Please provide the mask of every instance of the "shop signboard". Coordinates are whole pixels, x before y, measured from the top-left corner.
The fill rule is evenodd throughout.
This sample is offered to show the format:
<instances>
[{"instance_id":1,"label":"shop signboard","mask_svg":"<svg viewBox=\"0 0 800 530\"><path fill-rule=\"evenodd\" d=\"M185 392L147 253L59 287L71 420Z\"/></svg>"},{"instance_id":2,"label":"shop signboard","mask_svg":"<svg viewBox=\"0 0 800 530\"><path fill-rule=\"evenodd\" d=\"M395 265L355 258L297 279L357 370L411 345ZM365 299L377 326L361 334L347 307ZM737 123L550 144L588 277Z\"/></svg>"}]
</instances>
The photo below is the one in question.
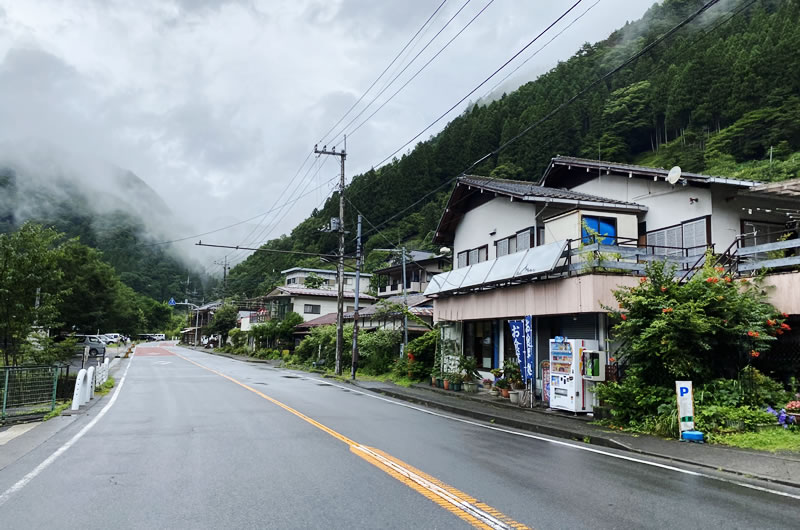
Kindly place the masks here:
<instances>
[{"instance_id":1,"label":"shop signboard","mask_svg":"<svg viewBox=\"0 0 800 530\"><path fill-rule=\"evenodd\" d=\"M526 361L527 357L527 342L525 335L525 330L526 326L524 320L508 320L517 360L520 368L522 380L526 382L528 378L527 371L527 365Z\"/></svg>"}]
</instances>

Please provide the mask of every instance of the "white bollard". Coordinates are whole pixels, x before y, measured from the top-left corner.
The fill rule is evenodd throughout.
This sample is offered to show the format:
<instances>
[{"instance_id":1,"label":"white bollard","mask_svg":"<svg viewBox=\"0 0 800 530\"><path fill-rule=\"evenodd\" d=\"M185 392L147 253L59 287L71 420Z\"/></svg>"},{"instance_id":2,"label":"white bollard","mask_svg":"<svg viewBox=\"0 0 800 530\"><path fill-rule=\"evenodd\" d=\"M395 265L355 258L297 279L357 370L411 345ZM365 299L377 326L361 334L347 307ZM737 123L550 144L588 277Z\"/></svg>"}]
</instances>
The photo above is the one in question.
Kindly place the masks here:
<instances>
[{"instance_id":1,"label":"white bollard","mask_svg":"<svg viewBox=\"0 0 800 530\"><path fill-rule=\"evenodd\" d=\"M93 366L88 368L87 375L87 383L85 393L85 402L87 402L94 397L95 385L95 369Z\"/></svg>"},{"instance_id":2,"label":"white bollard","mask_svg":"<svg viewBox=\"0 0 800 530\"><path fill-rule=\"evenodd\" d=\"M80 406L84 403L83 399L85 394L86 380L87 371L85 369L81 369L78 373L76 380L72 403L71 410L78 410Z\"/></svg>"}]
</instances>

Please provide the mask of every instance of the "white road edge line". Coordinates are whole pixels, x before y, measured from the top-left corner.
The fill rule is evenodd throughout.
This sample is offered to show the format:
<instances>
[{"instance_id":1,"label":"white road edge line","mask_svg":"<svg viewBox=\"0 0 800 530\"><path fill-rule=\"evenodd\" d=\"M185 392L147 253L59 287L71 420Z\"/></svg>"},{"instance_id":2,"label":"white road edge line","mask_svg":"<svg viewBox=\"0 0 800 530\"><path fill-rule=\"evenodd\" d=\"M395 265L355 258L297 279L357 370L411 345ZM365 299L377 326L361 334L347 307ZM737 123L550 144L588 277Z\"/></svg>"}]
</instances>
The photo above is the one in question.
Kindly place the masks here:
<instances>
[{"instance_id":1,"label":"white road edge line","mask_svg":"<svg viewBox=\"0 0 800 530\"><path fill-rule=\"evenodd\" d=\"M790 493L703 473L625 455L618 454L587 446L549 438L543 436L511 430L445 414L426 409L404 402L377 395L373 392L360 390L354 385L343 386L326 379L322 379L301 374L300 378L320 382L355 393L427 414L467 424L494 431L503 432L517 436L534 439L557 445L594 453L606 456L672 471L687 475L700 477L789 498L800 500L800 495ZM234 359L228 359L238 362Z\"/></svg>"},{"instance_id":2,"label":"white road edge line","mask_svg":"<svg viewBox=\"0 0 800 530\"><path fill-rule=\"evenodd\" d=\"M6 503L14 494L22 489L37 476L54 462L60 456L76 443L81 438L103 417L114 404L123 386L134 356L135 356L135 347L133 352L130 357L130 360L116 389L110 400L98 414L84 427L68 441L61 446L35 468L16 483L0 495L0 506Z\"/></svg>"},{"instance_id":3,"label":"white road edge line","mask_svg":"<svg viewBox=\"0 0 800 530\"><path fill-rule=\"evenodd\" d=\"M475 426L486 429L538 440L579 450L585 451L659 468L680 473L714 480L755 490L795 499L800 500L800 495L793 494L747 483L672 466L625 455L618 454L587 446L549 438L533 434L515 431L441 413L419 407L399 401L376 395L372 392L359 390L352 386L345 386L322 379L305 376L306 379L324 382L338 388L397 405L435 416Z\"/></svg>"}]
</instances>

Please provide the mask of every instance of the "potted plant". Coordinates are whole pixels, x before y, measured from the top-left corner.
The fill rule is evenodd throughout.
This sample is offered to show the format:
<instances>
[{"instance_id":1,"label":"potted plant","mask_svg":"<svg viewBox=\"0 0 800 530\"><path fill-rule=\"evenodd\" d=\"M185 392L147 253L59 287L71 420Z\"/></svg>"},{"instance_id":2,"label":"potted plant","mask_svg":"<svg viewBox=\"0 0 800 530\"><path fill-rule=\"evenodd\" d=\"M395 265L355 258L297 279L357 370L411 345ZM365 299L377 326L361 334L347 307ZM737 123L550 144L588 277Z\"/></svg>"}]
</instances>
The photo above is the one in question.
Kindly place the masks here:
<instances>
[{"instance_id":1,"label":"potted plant","mask_svg":"<svg viewBox=\"0 0 800 530\"><path fill-rule=\"evenodd\" d=\"M495 381L495 386L500 392L504 398L509 398L509 389L510 385L508 380L504 378L500 378Z\"/></svg>"},{"instance_id":2,"label":"potted plant","mask_svg":"<svg viewBox=\"0 0 800 530\"><path fill-rule=\"evenodd\" d=\"M462 386L463 376L459 373L452 373L451 376L451 389L454 391L461 391Z\"/></svg>"},{"instance_id":3,"label":"potted plant","mask_svg":"<svg viewBox=\"0 0 800 530\"><path fill-rule=\"evenodd\" d=\"M464 391L472 393L477 392L477 384L476 380L479 376L477 369L477 359L474 357L465 357L461 356L459 363L459 368L464 371L463 378Z\"/></svg>"},{"instance_id":4,"label":"potted plant","mask_svg":"<svg viewBox=\"0 0 800 530\"><path fill-rule=\"evenodd\" d=\"M800 401L796 400L788 402L784 408L787 414L794 417L796 422L800 421Z\"/></svg>"},{"instance_id":5,"label":"potted plant","mask_svg":"<svg viewBox=\"0 0 800 530\"><path fill-rule=\"evenodd\" d=\"M434 368L431 372L431 386L438 386L437 383L437 379L441 377L440 371L438 368Z\"/></svg>"},{"instance_id":6,"label":"potted plant","mask_svg":"<svg viewBox=\"0 0 800 530\"><path fill-rule=\"evenodd\" d=\"M486 378L482 380L482 382L484 389L488 390L492 390L493 383L492 379Z\"/></svg>"},{"instance_id":7,"label":"potted plant","mask_svg":"<svg viewBox=\"0 0 800 530\"><path fill-rule=\"evenodd\" d=\"M450 379L452 375L453 374L448 373L447 374L443 374L443 388L446 390L450 390Z\"/></svg>"}]
</instances>

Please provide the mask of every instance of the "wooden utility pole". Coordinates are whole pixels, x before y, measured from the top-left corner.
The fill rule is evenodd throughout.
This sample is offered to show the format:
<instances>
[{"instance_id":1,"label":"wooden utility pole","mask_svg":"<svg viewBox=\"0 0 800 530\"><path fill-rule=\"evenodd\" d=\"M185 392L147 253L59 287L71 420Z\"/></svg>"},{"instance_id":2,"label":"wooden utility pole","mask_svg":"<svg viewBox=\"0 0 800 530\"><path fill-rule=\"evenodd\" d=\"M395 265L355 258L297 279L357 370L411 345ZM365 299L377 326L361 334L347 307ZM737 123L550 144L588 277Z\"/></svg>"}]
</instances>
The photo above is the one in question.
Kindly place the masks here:
<instances>
[{"instance_id":1,"label":"wooden utility pole","mask_svg":"<svg viewBox=\"0 0 800 530\"><path fill-rule=\"evenodd\" d=\"M344 339L343 332L344 292L344 254L345 250L344 213L344 198L343 196L345 185L346 135L344 139L345 147L341 151L337 152L335 146L328 150L326 145L320 150L316 144L314 147L314 153L320 155L322 154L340 157L341 171L340 175L339 198L339 217L337 222L339 235L339 248L337 274L338 291L337 296L337 330L335 371L336 375L341 375L342 371L341 365Z\"/></svg>"}]
</instances>

